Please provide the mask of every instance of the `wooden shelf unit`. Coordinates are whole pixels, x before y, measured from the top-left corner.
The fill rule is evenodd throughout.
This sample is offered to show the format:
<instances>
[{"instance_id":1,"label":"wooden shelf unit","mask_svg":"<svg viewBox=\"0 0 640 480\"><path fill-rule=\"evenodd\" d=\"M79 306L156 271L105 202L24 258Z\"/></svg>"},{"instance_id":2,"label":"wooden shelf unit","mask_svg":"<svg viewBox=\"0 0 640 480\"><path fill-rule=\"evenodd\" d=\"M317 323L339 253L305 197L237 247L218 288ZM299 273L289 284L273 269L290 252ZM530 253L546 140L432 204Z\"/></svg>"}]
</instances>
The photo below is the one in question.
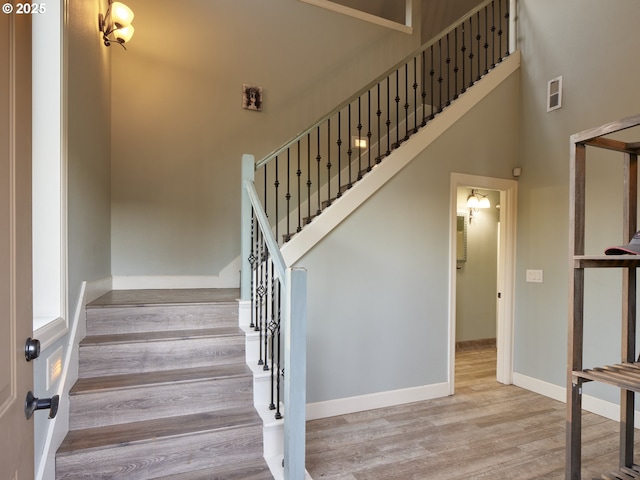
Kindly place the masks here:
<instances>
[{"instance_id":1,"label":"wooden shelf unit","mask_svg":"<svg viewBox=\"0 0 640 480\"><path fill-rule=\"evenodd\" d=\"M627 244L637 230L638 172L638 154L640 150L640 142L629 143L605 137L640 125L640 114L576 134L571 136L570 195L571 209L570 214L569 279L570 283L568 349L566 457L566 480L581 480L582 450L581 446L582 386L584 382L597 381L621 388L620 413L620 439L619 464L616 471L602 474L602 480L640 479L640 466L634 464L634 392L640 392L640 363L636 363L636 295L637 269L640 265L640 256L630 255L609 256L603 255L585 255L585 208L586 158L587 146L622 152L624 160L623 230L620 244ZM620 364L585 369L583 365L584 303L584 280L586 268L621 268L623 278L622 299L622 343Z\"/></svg>"}]
</instances>

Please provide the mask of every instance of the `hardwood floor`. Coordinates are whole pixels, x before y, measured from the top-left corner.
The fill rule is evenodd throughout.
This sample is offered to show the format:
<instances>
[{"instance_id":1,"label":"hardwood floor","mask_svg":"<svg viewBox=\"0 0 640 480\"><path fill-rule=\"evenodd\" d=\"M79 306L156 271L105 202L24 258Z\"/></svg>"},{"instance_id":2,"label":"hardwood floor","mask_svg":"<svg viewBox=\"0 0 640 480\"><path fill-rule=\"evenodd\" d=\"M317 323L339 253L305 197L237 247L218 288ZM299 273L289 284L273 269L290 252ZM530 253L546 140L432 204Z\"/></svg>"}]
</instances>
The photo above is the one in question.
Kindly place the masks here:
<instances>
[{"instance_id":1,"label":"hardwood floor","mask_svg":"<svg viewBox=\"0 0 640 480\"><path fill-rule=\"evenodd\" d=\"M307 425L307 470L314 479L349 480L417 480L428 479L449 480L468 479L517 480L536 479L555 480L564 479L565 437L565 404L517 387L498 384L495 379L495 348L483 348L458 352L456 360L456 393L452 396L389 408L311 421ZM586 412L583 416L583 478L592 478L615 469L618 461L618 423Z\"/></svg>"}]
</instances>

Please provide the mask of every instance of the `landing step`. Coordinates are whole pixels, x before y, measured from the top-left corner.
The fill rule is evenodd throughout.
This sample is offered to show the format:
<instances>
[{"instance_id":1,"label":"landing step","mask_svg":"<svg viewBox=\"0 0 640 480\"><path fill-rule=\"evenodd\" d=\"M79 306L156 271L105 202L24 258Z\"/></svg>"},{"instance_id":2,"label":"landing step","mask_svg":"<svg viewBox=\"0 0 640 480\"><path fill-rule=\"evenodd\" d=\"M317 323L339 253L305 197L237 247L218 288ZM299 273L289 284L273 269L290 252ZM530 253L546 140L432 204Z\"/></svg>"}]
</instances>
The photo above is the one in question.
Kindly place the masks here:
<instances>
[{"instance_id":1,"label":"landing step","mask_svg":"<svg viewBox=\"0 0 640 480\"><path fill-rule=\"evenodd\" d=\"M221 289L159 289L137 290L113 290L100 297L87 305L87 309L98 308L104 308L124 306L146 306L220 303L225 302L237 304L237 300L240 296L238 288L223 288Z\"/></svg>"},{"instance_id":2,"label":"landing step","mask_svg":"<svg viewBox=\"0 0 640 480\"><path fill-rule=\"evenodd\" d=\"M82 346L96 345L117 344L149 342L171 340L180 340L193 338L222 337L244 335L244 333L239 327L220 327L218 328L181 330L149 332L143 332L87 336L80 344Z\"/></svg>"},{"instance_id":3,"label":"landing step","mask_svg":"<svg viewBox=\"0 0 640 480\"><path fill-rule=\"evenodd\" d=\"M115 480L135 478L139 480L156 478L173 474L180 474L196 470L237 467L262 458L262 423L259 416L252 407L240 407L217 412L210 412L104 427L91 428L69 432L59 449L56 458L56 479L105 478Z\"/></svg>"},{"instance_id":4,"label":"landing step","mask_svg":"<svg viewBox=\"0 0 640 480\"><path fill-rule=\"evenodd\" d=\"M159 477L155 480L272 480L274 479L264 458L250 462L246 462L242 467L233 467L202 470L180 474Z\"/></svg>"},{"instance_id":5,"label":"landing step","mask_svg":"<svg viewBox=\"0 0 640 480\"><path fill-rule=\"evenodd\" d=\"M80 395L88 393L104 392L145 386L184 383L209 379L219 379L234 378L253 375L252 370L245 364L235 364L174 370L131 374L116 375L101 377L79 379L70 391L70 395Z\"/></svg>"},{"instance_id":6,"label":"landing step","mask_svg":"<svg viewBox=\"0 0 640 480\"><path fill-rule=\"evenodd\" d=\"M253 406L229 409L217 412L210 412L118 425L71 431L58 450L58 455L63 456L68 452L99 448L123 446L158 439L214 430L229 429L244 426L257 425L262 426L262 421Z\"/></svg>"}]
</instances>

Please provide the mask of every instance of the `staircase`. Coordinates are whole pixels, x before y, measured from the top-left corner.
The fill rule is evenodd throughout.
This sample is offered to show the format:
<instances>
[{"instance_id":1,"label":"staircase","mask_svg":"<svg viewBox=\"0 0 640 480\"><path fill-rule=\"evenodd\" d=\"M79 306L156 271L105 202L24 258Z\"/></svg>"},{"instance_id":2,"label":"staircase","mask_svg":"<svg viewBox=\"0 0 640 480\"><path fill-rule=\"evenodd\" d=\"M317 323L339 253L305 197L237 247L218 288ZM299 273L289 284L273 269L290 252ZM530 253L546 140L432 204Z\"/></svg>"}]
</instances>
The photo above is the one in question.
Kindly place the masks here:
<instances>
[{"instance_id":1,"label":"staircase","mask_svg":"<svg viewBox=\"0 0 640 480\"><path fill-rule=\"evenodd\" d=\"M56 478L211 480L215 479L274 480L263 457L263 422L253 406L253 375L245 361L245 335L238 325L238 289L205 289L201 290L166 290L112 291L87 305L87 335L79 347L79 379L70 392L69 432L56 454Z\"/></svg>"}]
</instances>

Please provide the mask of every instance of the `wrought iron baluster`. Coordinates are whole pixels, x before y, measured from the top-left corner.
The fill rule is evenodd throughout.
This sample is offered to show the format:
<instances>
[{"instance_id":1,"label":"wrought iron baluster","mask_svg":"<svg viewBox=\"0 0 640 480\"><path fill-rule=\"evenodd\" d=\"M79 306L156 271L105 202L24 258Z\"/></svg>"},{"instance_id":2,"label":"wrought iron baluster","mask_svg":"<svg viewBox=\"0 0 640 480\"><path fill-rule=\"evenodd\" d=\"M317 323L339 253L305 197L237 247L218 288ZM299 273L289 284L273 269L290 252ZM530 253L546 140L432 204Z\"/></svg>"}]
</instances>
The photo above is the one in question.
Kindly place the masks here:
<instances>
[{"instance_id":1,"label":"wrought iron baluster","mask_svg":"<svg viewBox=\"0 0 640 480\"><path fill-rule=\"evenodd\" d=\"M256 225L255 210L252 205L251 210L251 221L250 238L251 252L248 259L250 266L251 273L250 284L250 302L251 308L250 328L255 328L255 321L256 317L254 309L256 303L254 291L256 285L257 259L255 250L256 246L256 237L255 239Z\"/></svg>"},{"instance_id":2,"label":"wrought iron baluster","mask_svg":"<svg viewBox=\"0 0 640 480\"><path fill-rule=\"evenodd\" d=\"M330 127L331 123L331 119L327 119L327 166L326 164L327 169L327 198L326 205L330 206L332 202L331 197L331 170L332 166L331 161L331 129Z\"/></svg>"},{"instance_id":3,"label":"wrought iron baluster","mask_svg":"<svg viewBox=\"0 0 640 480\"><path fill-rule=\"evenodd\" d=\"M505 51L504 58L508 57L510 53L509 49L510 27L510 21L509 0L506 0L506 4L505 9L506 10L505 17L505 28L506 32L505 39Z\"/></svg>"},{"instance_id":4,"label":"wrought iron baluster","mask_svg":"<svg viewBox=\"0 0 640 480\"><path fill-rule=\"evenodd\" d=\"M422 111L422 121L421 125L425 126L427 122L426 117L426 99L427 95L426 90L426 51L424 50L420 53L422 54L421 69L421 82L422 86L421 93L422 103L421 107Z\"/></svg>"},{"instance_id":5,"label":"wrought iron baluster","mask_svg":"<svg viewBox=\"0 0 640 480\"><path fill-rule=\"evenodd\" d=\"M481 48L481 44L480 23L480 13L478 10L477 15L476 35L477 45L477 75L476 80L480 80L481 76L481 54L480 56Z\"/></svg>"},{"instance_id":6,"label":"wrought iron baluster","mask_svg":"<svg viewBox=\"0 0 640 480\"><path fill-rule=\"evenodd\" d=\"M405 115L405 134L404 141L409 140L409 115L408 113L410 105L409 102L409 81L408 62L405 65L405 101L404 105Z\"/></svg>"},{"instance_id":7,"label":"wrought iron baluster","mask_svg":"<svg viewBox=\"0 0 640 480\"><path fill-rule=\"evenodd\" d=\"M357 126L358 134L358 147L357 145L358 153L358 166L357 181L361 180L362 176L362 129L363 127L361 117L361 110L362 106L361 104L362 96L358 96L358 122Z\"/></svg>"},{"instance_id":8,"label":"wrought iron baluster","mask_svg":"<svg viewBox=\"0 0 640 480\"><path fill-rule=\"evenodd\" d=\"M470 17L469 20L469 64L470 65L469 70L469 88L474 84L473 76L473 60L474 56L473 51L473 17Z\"/></svg>"},{"instance_id":9,"label":"wrought iron baluster","mask_svg":"<svg viewBox=\"0 0 640 480\"><path fill-rule=\"evenodd\" d=\"M454 93L453 98L454 100L458 98L458 74L459 70L458 61L458 27L455 27L454 32Z\"/></svg>"},{"instance_id":10,"label":"wrought iron baluster","mask_svg":"<svg viewBox=\"0 0 640 480\"><path fill-rule=\"evenodd\" d=\"M435 104L434 97L434 77L435 73L434 66L434 49L433 44L430 47L431 62L430 77L430 94L431 112L430 119L433 119L435 115L434 110L434 102Z\"/></svg>"},{"instance_id":11,"label":"wrought iron baluster","mask_svg":"<svg viewBox=\"0 0 640 480\"><path fill-rule=\"evenodd\" d=\"M302 228L301 198L301 178L302 174L301 167L301 161L300 154L301 156L300 140L298 140L297 145L297 168L296 172L297 180L297 201L298 223L296 232L300 232Z\"/></svg>"},{"instance_id":12,"label":"wrought iron baluster","mask_svg":"<svg viewBox=\"0 0 640 480\"><path fill-rule=\"evenodd\" d=\"M353 154L352 145L352 133L351 126L352 122L351 115L352 114L351 107L351 103L349 103L348 108L348 140L347 138L348 146L347 154L348 158L348 188L350 189L352 186L352 152Z\"/></svg>"},{"instance_id":13,"label":"wrought iron baluster","mask_svg":"<svg viewBox=\"0 0 640 480\"><path fill-rule=\"evenodd\" d=\"M417 56L413 58L413 65L414 81L412 86L414 93L414 126L413 133L417 133L418 129L418 125L417 104L418 100L417 91L418 87L417 78Z\"/></svg>"},{"instance_id":14,"label":"wrought iron baluster","mask_svg":"<svg viewBox=\"0 0 640 480\"><path fill-rule=\"evenodd\" d=\"M278 279L277 292L277 304L276 327L273 333L275 340L275 361L274 369L276 372L276 386L275 384L276 398L275 404L276 406L275 419L282 419L282 415L280 407L281 378L283 373L283 369L281 369L281 284Z\"/></svg>"},{"instance_id":15,"label":"wrought iron baluster","mask_svg":"<svg viewBox=\"0 0 640 480\"><path fill-rule=\"evenodd\" d=\"M339 198L342 196L342 183L341 178L342 174L341 155L341 147L342 143L341 134L341 110L338 113L338 136L337 143L338 151L337 149L338 159L338 168L337 166L338 171L337 173L338 177L337 192L336 197Z\"/></svg>"},{"instance_id":16,"label":"wrought iron baluster","mask_svg":"<svg viewBox=\"0 0 640 480\"><path fill-rule=\"evenodd\" d=\"M290 170L291 165L290 164L290 147L287 150L287 191L285 195L286 205L286 233L284 238L284 242L288 242L291 238L290 227L290 215L291 211L290 204L291 197L290 180L291 179Z\"/></svg>"},{"instance_id":17,"label":"wrought iron baluster","mask_svg":"<svg viewBox=\"0 0 640 480\"><path fill-rule=\"evenodd\" d=\"M321 151L321 134L320 125L317 128L317 154L316 158L317 166L317 208L316 215L320 215L322 211L321 204L321 162L322 158Z\"/></svg>"},{"instance_id":18,"label":"wrought iron baluster","mask_svg":"<svg viewBox=\"0 0 640 480\"><path fill-rule=\"evenodd\" d=\"M279 373L275 365L275 330L277 326L275 317L276 313L275 294L275 286L276 280L274 272L274 265L272 261L270 263L270 303L271 305L269 322L267 326L267 330L269 333L270 352L269 359L270 367L265 368L265 370L271 370L271 402L269 406L271 410L275 410L275 376Z\"/></svg>"},{"instance_id":19,"label":"wrought iron baluster","mask_svg":"<svg viewBox=\"0 0 640 480\"><path fill-rule=\"evenodd\" d=\"M491 18L491 28L490 30L492 35L491 48L491 60L492 58L491 66L492 70L496 66L495 57L495 42L496 44L495 37L496 30L495 21L495 0L491 4L491 11L492 9Z\"/></svg>"},{"instance_id":20,"label":"wrought iron baluster","mask_svg":"<svg viewBox=\"0 0 640 480\"><path fill-rule=\"evenodd\" d=\"M377 119L378 134L377 136L378 154L376 158L376 163L380 163L381 159L381 118L382 112L380 106L381 99L380 90L380 82L377 85L377 113L376 111Z\"/></svg>"},{"instance_id":21,"label":"wrought iron baluster","mask_svg":"<svg viewBox=\"0 0 640 480\"><path fill-rule=\"evenodd\" d=\"M267 217L268 217L268 190L267 183L268 163L264 168L264 176L263 174L264 184L263 199L264 211Z\"/></svg>"},{"instance_id":22,"label":"wrought iron baluster","mask_svg":"<svg viewBox=\"0 0 640 480\"><path fill-rule=\"evenodd\" d=\"M438 103L438 107L437 111L438 113L442 112L443 106L442 96L443 92L443 88L442 86L443 80L442 71L443 73L442 60L442 41L441 37L438 41L439 66L438 87L439 85Z\"/></svg>"},{"instance_id":23,"label":"wrought iron baluster","mask_svg":"<svg viewBox=\"0 0 640 480\"><path fill-rule=\"evenodd\" d=\"M277 155L275 158L275 179L274 183L275 191L275 197L274 201L275 205L275 235L276 239L279 239L279 188L280 184L279 179L279 158Z\"/></svg>"},{"instance_id":24,"label":"wrought iron baluster","mask_svg":"<svg viewBox=\"0 0 640 480\"><path fill-rule=\"evenodd\" d=\"M400 97L399 95L400 91L399 84L399 70L396 70L396 94L395 99L396 120L395 124L396 134L396 141L394 147L395 149L400 145L399 132L400 128L399 127L400 105L399 106L400 101Z\"/></svg>"},{"instance_id":25,"label":"wrought iron baluster","mask_svg":"<svg viewBox=\"0 0 640 480\"><path fill-rule=\"evenodd\" d=\"M263 365L263 371L269 371L268 356L268 320L269 314L268 310L269 300L269 264L271 264L270 255L263 235L264 249L264 278L265 285L264 296L266 297L264 300L261 331L263 346L263 353L260 365Z\"/></svg>"},{"instance_id":26,"label":"wrought iron baluster","mask_svg":"<svg viewBox=\"0 0 640 480\"><path fill-rule=\"evenodd\" d=\"M502 26L502 0L498 0L498 7L499 11L498 16L499 21L498 38L499 61L503 61L502 46L503 29Z\"/></svg>"},{"instance_id":27,"label":"wrought iron baluster","mask_svg":"<svg viewBox=\"0 0 640 480\"><path fill-rule=\"evenodd\" d=\"M308 133L307 136L307 215L306 224L310 223L311 219L311 189L312 185L311 176L311 133Z\"/></svg>"},{"instance_id":28,"label":"wrought iron baluster","mask_svg":"<svg viewBox=\"0 0 640 480\"><path fill-rule=\"evenodd\" d=\"M371 152L372 148L371 143L372 134L371 123L371 88L367 92L367 121L368 125L367 136L367 148L368 164L367 171L371 171Z\"/></svg>"},{"instance_id":29,"label":"wrought iron baluster","mask_svg":"<svg viewBox=\"0 0 640 480\"><path fill-rule=\"evenodd\" d=\"M446 106L449 106L451 103L451 98L450 88L451 80L450 65L451 61L450 50L450 44L449 33L447 33L446 38L446 50L447 54L445 62L447 66L446 82L447 84L447 97Z\"/></svg>"},{"instance_id":30,"label":"wrought iron baluster","mask_svg":"<svg viewBox=\"0 0 640 480\"><path fill-rule=\"evenodd\" d=\"M386 155L387 157L390 153L391 148L390 141L390 127L391 123L390 116L390 77L387 77L387 118L386 122L387 130L387 147Z\"/></svg>"},{"instance_id":31,"label":"wrought iron baluster","mask_svg":"<svg viewBox=\"0 0 640 480\"><path fill-rule=\"evenodd\" d=\"M466 90L465 72L466 60L466 54L465 31L465 25L466 19L461 26L461 37L462 39L461 54L462 72L461 93L464 93Z\"/></svg>"}]
</instances>

